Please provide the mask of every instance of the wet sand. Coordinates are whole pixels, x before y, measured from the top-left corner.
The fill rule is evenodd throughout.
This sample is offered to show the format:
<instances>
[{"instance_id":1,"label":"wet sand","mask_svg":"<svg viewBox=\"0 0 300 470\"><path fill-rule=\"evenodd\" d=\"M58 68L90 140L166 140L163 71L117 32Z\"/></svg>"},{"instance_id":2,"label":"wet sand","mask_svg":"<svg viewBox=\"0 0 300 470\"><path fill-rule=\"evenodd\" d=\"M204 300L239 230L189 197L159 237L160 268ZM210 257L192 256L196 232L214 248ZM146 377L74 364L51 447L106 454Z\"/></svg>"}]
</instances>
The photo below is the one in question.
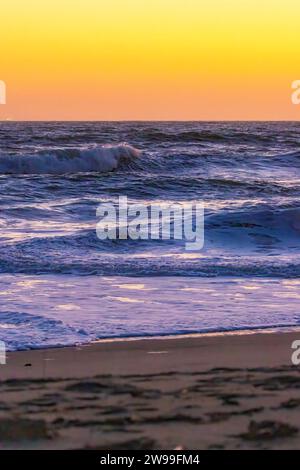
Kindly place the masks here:
<instances>
[{"instance_id":1,"label":"wet sand","mask_svg":"<svg viewBox=\"0 0 300 470\"><path fill-rule=\"evenodd\" d=\"M209 335L186 337L99 342L87 346L9 353L7 364L0 366L0 448L67 449L198 449L300 449L300 366L293 366L291 360L291 343L300 338L300 333L250 333L244 332L239 334Z\"/></svg>"}]
</instances>

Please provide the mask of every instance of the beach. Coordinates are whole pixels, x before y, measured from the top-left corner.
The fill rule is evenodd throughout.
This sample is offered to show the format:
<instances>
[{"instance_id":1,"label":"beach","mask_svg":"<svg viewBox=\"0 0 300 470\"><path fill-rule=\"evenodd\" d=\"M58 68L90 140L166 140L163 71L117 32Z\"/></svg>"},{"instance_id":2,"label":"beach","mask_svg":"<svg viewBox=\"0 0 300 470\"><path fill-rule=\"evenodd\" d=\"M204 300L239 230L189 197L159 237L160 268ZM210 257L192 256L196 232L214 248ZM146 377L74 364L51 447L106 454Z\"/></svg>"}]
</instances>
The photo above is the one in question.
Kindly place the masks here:
<instances>
[{"instance_id":1,"label":"beach","mask_svg":"<svg viewBox=\"0 0 300 470\"><path fill-rule=\"evenodd\" d=\"M7 364L1 366L0 437L1 449L146 449L300 449L299 425L300 421L300 367L291 364L292 342L300 338L300 332L277 332L268 331L182 336L112 341L101 341L83 346L11 352L7 356Z\"/></svg>"}]
</instances>

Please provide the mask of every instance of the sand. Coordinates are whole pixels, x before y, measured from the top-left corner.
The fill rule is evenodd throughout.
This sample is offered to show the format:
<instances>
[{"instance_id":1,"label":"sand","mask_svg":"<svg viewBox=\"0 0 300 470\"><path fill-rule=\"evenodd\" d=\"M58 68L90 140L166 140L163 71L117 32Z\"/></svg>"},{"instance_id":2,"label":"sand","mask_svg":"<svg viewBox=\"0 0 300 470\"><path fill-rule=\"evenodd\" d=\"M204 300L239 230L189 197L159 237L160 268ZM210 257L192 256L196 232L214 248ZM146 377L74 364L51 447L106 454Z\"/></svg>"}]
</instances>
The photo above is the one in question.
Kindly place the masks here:
<instances>
[{"instance_id":1,"label":"sand","mask_svg":"<svg viewBox=\"0 0 300 470\"><path fill-rule=\"evenodd\" d=\"M99 342L87 346L9 353L7 365L0 365L0 447L8 449L147 449L300 449L300 366L293 366L291 360L291 343L300 338L299 332L243 334L203 335L188 337Z\"/></svg>"}]
</instances>

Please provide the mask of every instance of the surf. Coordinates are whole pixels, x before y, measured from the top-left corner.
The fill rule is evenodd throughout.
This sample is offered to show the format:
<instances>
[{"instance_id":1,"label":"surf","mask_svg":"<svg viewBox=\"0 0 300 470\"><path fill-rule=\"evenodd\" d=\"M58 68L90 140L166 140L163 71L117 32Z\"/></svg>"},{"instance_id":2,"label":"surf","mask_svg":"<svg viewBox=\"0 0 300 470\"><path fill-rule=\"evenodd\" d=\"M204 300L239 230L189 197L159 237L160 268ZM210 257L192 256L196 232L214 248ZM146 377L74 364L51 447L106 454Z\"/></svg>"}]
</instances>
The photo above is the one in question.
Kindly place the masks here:
<instances>
[{"instance_id":1,"label":"surf","mask_svg":"<svg viewBox=\"0 0 300 470\"><path fill-rule=\"evenodd\" d=\"M80 149L75 149L69 148L52 150L47 152L35 152L31 154L22 154L16 155L0 154L0 174L24 175L45 174L57 175L95 172L102 173L110 172L116 170L122 162L129 162L139 157L140 153L137 149L127 144L120 144L115 146L111 145L87 147Z\"/></svg>"}]
</instances>

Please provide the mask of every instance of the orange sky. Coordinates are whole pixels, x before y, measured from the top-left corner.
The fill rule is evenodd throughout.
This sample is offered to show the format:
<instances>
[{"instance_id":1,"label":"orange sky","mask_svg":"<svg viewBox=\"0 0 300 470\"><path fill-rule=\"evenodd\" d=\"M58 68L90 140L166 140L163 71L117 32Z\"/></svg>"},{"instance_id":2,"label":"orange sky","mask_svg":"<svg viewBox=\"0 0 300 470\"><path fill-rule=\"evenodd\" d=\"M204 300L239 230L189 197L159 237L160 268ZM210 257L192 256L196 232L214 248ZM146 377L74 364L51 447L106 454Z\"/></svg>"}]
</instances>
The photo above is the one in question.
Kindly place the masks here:
<instances>
[{"instance_id":1,"label":"orange sky","mask_svg":"<svg viewBox=\"0 0 300 470\"><path fill-rule=\"evenodd\" d=\"M0 119L31 120L169 120L275 119L300 119L300 107L291 103L291 83L300 77L299 55L300 47L299 21L300 17L300 0L154 0L148 1L130 0L11 0L1 7L0 52L0 79L7 84L7 105L0 105Z\"/></svg>"}]
</instances>

